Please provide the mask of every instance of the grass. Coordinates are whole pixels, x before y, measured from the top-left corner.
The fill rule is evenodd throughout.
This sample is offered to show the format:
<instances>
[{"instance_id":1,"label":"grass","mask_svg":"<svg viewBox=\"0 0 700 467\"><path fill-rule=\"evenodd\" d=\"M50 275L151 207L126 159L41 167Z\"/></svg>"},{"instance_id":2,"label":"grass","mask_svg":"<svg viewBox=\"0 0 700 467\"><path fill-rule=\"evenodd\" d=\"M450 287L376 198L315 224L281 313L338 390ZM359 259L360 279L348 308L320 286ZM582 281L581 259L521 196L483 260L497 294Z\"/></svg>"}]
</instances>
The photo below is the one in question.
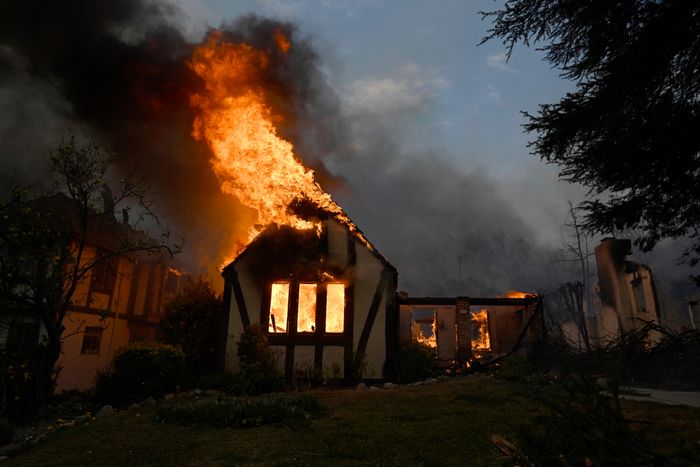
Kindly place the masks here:
<instances>
[{"instance_id":1,"label":"grass","mask_svg":"<svg viewBox=\"0 0 700 467\"><path fill-rule=\"evenodd\" d=\"M141 414L124 413L83 426L64 430L17 457L4 461L3 466L61 465L200 466L237 465L327 465L340 466L363 465L446 465L491 466L497 463L498 453L489 439L492 434L513 437L516 426L531 421L546 409L529 396L523 385L481 376L448 379L432 385L376 391L347 389L308 391L320 400L327 412L302 424L279 423L246 429L172 425L156 422L155 409L144 410ZM622 401L626 417L652 422L638 425L643 430L651 448L669 457L686 459L700 453L700 409L665 406L646 402ZM184 402L174 400L173 407Z\"/></svg>"}]
</instances>

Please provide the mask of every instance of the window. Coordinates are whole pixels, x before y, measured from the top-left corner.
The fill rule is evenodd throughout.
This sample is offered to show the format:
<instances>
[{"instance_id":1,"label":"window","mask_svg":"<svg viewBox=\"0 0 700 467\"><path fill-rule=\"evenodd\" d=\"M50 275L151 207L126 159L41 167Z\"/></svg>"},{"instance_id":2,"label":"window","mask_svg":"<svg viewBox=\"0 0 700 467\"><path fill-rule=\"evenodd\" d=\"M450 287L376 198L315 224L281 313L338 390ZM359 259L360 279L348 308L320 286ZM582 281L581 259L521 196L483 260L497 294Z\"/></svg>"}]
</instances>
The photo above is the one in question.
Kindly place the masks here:
<instances>
[{"instance_id":1,"label":"window","mask_svg":"<svg viewBox=\"0 0 700 467\"><path fill-rule=\"evenodd\" d=\"M81 354L100 354L100 347L103 330L103 328L99 327L86 327L84 333L81 351Z\"/></svg>"},{"instance_id":2,"label":"window","mask_svg":"<svg viewBox=\"0 0 700 467\"><path fill-rule=\"evenodd\" d=\"M485 308L479 311L471 311L471 344L472 350L479 351L477 350L490 351L490 341L488 321L488 312Z\"/></svg>"},{"instance_id":3,"label":"window","mask_svg":"<svg viewBox=\"0 0 700 467\"><path fill-rule=\"evenodd\" d=\"M333 333L340 333L344 332L345 288L344 284L340 283L329 283L327 287L326 324L326 332Z\"/></svg>"},{"instance_id":4,"label":"window","mask_svg":"<svg viewBox=\"0 0 700 467\"><path fill-rule=\"evenodd\" d=\"M285 333L287 330L287 315L289 299L289 291L290 285L286 282L277 282L272 284L271 292L270 311L270 319L268 329L269 332L274 333Z\"/></svg>"},{"instance_id":5,"label":"window","mask_svg":"<svg viewBox=\"0 0 700 467\"><path fill-rule=\"evenodd\" d=\"M296 333L313 333L317 331L316 314L318 290L318 283L300 283L298 289ZM268 325L268 333L286 333L288 320L290 292L290 282L274 282L271 288L269 320ZM326 287L326 321L325 332L332 333L344 333L345 289L345 285L341 283L329 283Z\"/></svg>"},{"instance_id":6,"label":"window","mask_svg":"<svg viewBox=\"0 0 700 467\"><path fill-rule=\"evenodd\" d=\"M315 332L316 328L316 299L317 285L312 283L301 283L299 286L298 313L297 318L297 332Z\"/></svg>"},{"instance_id":7,"label":"window","mask_svg":"<svg viewBox=\"0 0 700 467\"><path fill-rule=\"evenodd\" d=\"M93 291L100 293L109 294L113 292L116 276L118 258L114 257L99 259L95 264L91 271L92 279L91 283ZM102 252L98 252L99 256L102 257L108 253Z\"/></svg>"},{"instance_id":8,"label":"window","mask_svg":"<svg viewBox=\"0 0 700 467\"><path fill-rule=\"evenodd\" d=\"M423 344L433 348L437 348L436 321L436 314L434 310L428 309L421 310L414 310L412 313L412 336L415 342Z\"/></svg>"}]
</instances>

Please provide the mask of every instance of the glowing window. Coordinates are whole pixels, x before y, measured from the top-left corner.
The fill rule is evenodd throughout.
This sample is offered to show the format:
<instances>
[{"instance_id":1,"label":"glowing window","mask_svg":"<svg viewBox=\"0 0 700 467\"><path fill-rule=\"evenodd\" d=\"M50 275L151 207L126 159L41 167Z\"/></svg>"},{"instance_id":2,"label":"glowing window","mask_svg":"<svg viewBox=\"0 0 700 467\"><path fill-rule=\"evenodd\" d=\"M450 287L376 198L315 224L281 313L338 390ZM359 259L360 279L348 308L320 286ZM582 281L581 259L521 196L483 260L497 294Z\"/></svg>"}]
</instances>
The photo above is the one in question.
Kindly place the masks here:
<instances>
[{"instance_id":1,"label":"glowing window","mask_svg":"<svg viewBox=\"0 0 700 467\"><path fill-rule=\"evenodd\" d=\"M332 283L327 285L326 325L326 332L336 333L340 333L344 332L344 321L345 299L345 288L344 284L338 283Z\"/></svg>"},{"instance_id":2,"label":"glowing window","mask_svg":"<svg viewBox=\"0 0 700 467\"><path fill-rule=\"evenodd\" d=\"M289 283L285 282L277 282L272 284L270 304L269 332L274 333L285 333L287 330L287 316L289 297Z\"/></svg>"},{"instance_id":3,"label":"glowing window","mask_svg":"<svg viewBox=\"0 0 700 467\"><path fill-rule=\"evenodd\" d=\"M297 332L315 332L316 328L316 297L317 285L312 283L301 283L299 286L298 311L297 320Z\"/></svg>"},{"instance_id":4,"label":"glowing window","mask_svg":"<svg viewBox=\"0 0 700 467\"><path fill-rule=\"evenodd\" d=\"M426 310L420 309L412 311L412 336L414 341L432 348L437 348L436 323L436 312L433 310Z\"/></svg>"},{"instance_id":5,"label":"glowing window","mask_svg":"<svg viewBox=\"0 0 700 467\"><path fill-rule=\"evenodd\" d=\"M472 320L471 328L472 350L479 351L479 350L490 351L490 340L488 324L488 312L485 308L477 312L471 312L471 322Z\"/></svg>"}]
</instances>

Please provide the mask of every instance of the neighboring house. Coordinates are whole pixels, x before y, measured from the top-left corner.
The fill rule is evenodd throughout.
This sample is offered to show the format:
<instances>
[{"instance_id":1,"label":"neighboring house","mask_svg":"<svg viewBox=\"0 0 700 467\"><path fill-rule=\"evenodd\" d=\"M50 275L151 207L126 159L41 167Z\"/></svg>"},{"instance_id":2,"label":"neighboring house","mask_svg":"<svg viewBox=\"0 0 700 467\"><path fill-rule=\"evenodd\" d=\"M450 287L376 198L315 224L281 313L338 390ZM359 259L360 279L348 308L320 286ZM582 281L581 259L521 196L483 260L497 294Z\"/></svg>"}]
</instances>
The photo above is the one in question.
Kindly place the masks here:
<instances>
[{"instance_id":1,"label":"neighboring house","mask_svg":"<svg viewBox=\"0 0 700 467\"><path fill-rule=\"evenodd\" d=\"M82 265L103 255L106 259L95 264L81 280L72 298L69 310L63 321L62 352L57 364L59 368L56 391L86 390L94 386L96 373L108 367L116 351L128 343L154 339L163 304L181 288L185 278L168 257L143 252L115 255L109 251L119 251L120 234L124 224L117 221L106 205L105 214L94 216L87 229ZM5 316L0 326L0 347L27 355L46 341L46 333L38 320L29 315ZM62 194L37 200L37 206L53 218L59 220L67 232L75 232L77 223L74 202ZM130 231L141 240L149 240L142 232Z\"/></svg>"},{"instance_id":2,"label":"neighboring house","mask_svg":"<svg viewBox=\"0 0 700 467\"><path fill-rule=\"evenodd\" d=\"M62 344L62 355L58 363L61 369L58 375L57 391L76 389L83 390L91 388L94 384L96 374L108 367L116 351L131 342L155 340L157 324L160 320L163 304L178 291L184 281L182 273L168 265L168 261L148 255L133 255L113 258L92 270L81 283L74 296L70 312L63 321L64 329ZM86 252L94 256L99 250L91 245Z\"/></svg>"},{"instance_id":3,"label":"neighboring house","mask_svg":"<svg viewBox=\"0 0 700 467\"><path fill-rule=\"evenodd\" d=\"M542 296L522 293L518 296L489 298L459 297L410 297L403 295L399 297L400 311L400 337L402 341L413 341L425 344L436 349L439 359L467 361L475 357L484 357L521 352L525 353L531 348L531 344L544 336Z\"/></svg>"},{"instance_id":4,"label":"neighboring house","mask_svg":"<svg viewBox=\"0 0 700 467\"><path fill-rule=\"evenodd\" d=\"M604 341L616 336L620 332L627 332L639 329L649 322L657 324L661 322L660 302L651 270L648 266L627 260L626 257L632 253L630 240L609 238L602 241L595 249L595 255L597 264L600 305L598 312L598 337Z\"/></svg>"},{"instance_id":5,"label":"neighboring house","mask_svg":"<svg viewBox=\"0 0 700 467\"><path fill-rule=\"evenodd\" d=\"M238 370L237 344L245 328L258 323L267 334L270 346L279 357L278 364L288 378L310 375L350 379L359 355L365 356L365 378L381 378L396 361L398 346L398 319L395 298L398 271L354 228L331 219L322 222L322 232L296 230L289 227L270 226L253 241L246 248L234 261L224 268L224 308L227 321L225 341L225 368L230 371Z\"/></svg>"}]
</instances>

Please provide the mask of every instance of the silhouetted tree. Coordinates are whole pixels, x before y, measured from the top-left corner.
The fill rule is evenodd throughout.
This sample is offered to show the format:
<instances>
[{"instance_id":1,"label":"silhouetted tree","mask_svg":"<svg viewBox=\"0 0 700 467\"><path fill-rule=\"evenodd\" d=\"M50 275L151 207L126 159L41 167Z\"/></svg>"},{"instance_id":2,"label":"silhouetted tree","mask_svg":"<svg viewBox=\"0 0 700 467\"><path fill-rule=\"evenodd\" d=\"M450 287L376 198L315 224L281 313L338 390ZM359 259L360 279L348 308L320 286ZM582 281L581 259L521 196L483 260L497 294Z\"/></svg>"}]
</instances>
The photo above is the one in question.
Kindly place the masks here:
<instances>
[{"instance_id":1,"label":"silhouetted tree","mask_svg":"<svg viewBox=\"0 0 700 467\"><path fill-rule=\"evenodd\" d=\"M501 10L481 14L494 21L484 41L501 38L510 56L516 43L537 44L545 54L546 60L562 72L562 76L575 82L577 88L556 103L540 105L537 115L527 114L526 130L537 135L529 146L541 159L562 166L560 176L567 181L579 182L591 188L591 197L581 205L586 213L584 228L606 234L618 229L636 228L641 234L634 242L644 251L651 250L660 239L688 236L693 241L685 253L694 267L700 259L700 107L700 2L681 0L508 0Z\"/></svg>"}]
</instances>

